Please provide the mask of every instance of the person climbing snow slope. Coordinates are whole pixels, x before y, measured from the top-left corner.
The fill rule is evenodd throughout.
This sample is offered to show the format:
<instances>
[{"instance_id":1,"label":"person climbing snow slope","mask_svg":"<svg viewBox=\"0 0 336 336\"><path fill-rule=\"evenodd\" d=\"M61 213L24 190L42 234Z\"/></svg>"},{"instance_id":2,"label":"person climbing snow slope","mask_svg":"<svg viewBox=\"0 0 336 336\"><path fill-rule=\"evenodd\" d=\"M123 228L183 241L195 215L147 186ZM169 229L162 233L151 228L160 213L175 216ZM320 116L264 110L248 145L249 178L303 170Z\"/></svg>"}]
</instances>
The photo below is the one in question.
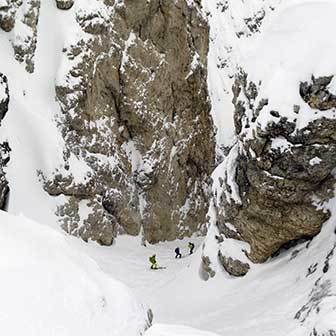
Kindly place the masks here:
<instances>
[{"instance_id":1,"label":"person climbing snow slope","mask_svg":"<svg viewBox=\"0 0 336 336\"><path fill-rule=\"evenodd\" d=\"M190 250L190 255L193 254L193 249L194 251L195 246L191 241L190 243L189 241L188 246Z\"/></svg>"},{"instance_id":2,"label":"person climbing snow slope","mask_svg":"<svg viewBox=\"0 0 336 336\"><path fill-rule=\"evenodd\" d=\"M175 250L175 255L176 253L175 258L177 259L178 258L182 258L181 251L180 253L180 249L178 246Z\"/></svg>"},{"instance_id":3,"label":"person climbing snow slope","mask_svg":"<svg viewBox=\"0 0 336 336\"><path fill-rule=\"evenodd\" d=\"M156 255L155 254L150 257L149 258L150 264L151 262L151 267L149 268L154 269L158 269L158 267L156 259Z\"/></svg>"}]
</instances>

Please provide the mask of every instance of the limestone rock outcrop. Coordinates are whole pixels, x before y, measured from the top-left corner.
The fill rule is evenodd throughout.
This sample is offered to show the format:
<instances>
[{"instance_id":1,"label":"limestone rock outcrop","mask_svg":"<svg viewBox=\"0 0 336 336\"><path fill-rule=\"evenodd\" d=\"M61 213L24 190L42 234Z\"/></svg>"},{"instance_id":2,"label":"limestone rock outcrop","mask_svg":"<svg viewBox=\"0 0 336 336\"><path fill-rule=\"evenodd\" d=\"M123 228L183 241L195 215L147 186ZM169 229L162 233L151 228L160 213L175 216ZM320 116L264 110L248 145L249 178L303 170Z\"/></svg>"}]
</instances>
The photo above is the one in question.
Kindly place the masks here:
<instances>
[{"instance_id":1,"label":"limestone rock outcrop","mask_svg":"<svg viewBox=\"0 0 336 336\"><path fill-rule=\"evenodd\" d=\"M235 127L237 135L237 142L231 150L231 157L224 181L225 191L221 199L218 228L223 235L227 236L227 222L237 230L237 238L249 243L251 248L247 255L252 262L259 263L264 262L282 247L297 240L311 238L320 232L322 225L330 216L329 212L320 206L333 196L335 180L333 171L336 166L336 137L335 96L327 90L333 76L325 78L314 78L310 81L303 81L298 89L302 98L302 106L307 103L310 107L322 112L311 112L311 117L303 127L298 127L295 117L289 119L287 111L272 110L267 97L258 97L258 85L250 81L245 73L241 72L237 76L233 87L235 112ZM301 111L301 106L294 105L292 115L299 115L308 111ZM269 111L268 123L260 120L266 118L265 113L261 115L266 106Z\"/></svg>"},{"instance_id":2,"label":"limestone rock outcrop","mask_svg":"<svg viewBox=\"0 0 336 336\"><path fill-rule=\"evenodd\" d=\"M4 169L7 164L9 160L10 147L7 142L0 143L0 209L3 210L5 209L9 192L9 188ZM9 99L9 93L7 77L0 72L0 125L1 127L1 122L5 116L8 111Z\"/></svg>"},{"instance_id":3,"label":"limestone rock outcrop","mask_svg":"<svg viewBox=\"0 0 336 336\"><path fill-rule=\"evenodd\" d=\"M204 231L211 183L210 176L214 162L214 134L207 88L208 27L200 6L196 3L184 0L172 1L109 1L105 0L91 11L84 11L75 3L77 30L69 39L70 43L63 49L63 57L55 93L63 113L58 121L66 144L63 167L59 167L53 176L43 176L46 191L53 196L65 195L65 202L57 211L67 232L108 245L112 243L114 237L118 232L136 235L142 232L144 239L154 243L163 240L169 240Z\"/></svg>"},{"instance_id":4,"label":"limestone rock outcrop","mask_svg":"<svg viewBox=\"0 0 336 336\"><path fill-rule=\"evenodd\" d=\"M34 59L37 42L37 27L39 16L40 0L26 0L25 4L21 6L17 12L17 16L15 25L14 30L14 35L13 46L16 60L22 63L25 63L25 68L27 72L32 73L34 70Z\"/></svg>"},{"instance_id":5,"label":"limestone rock outcrop","mask_svg":"<svg viewBox=\"0 0 336 336\"><path fill-rule=\"evenodd\" d=\"M68 10L73 6L74 2L74 0L56 0L56 4L58 9L64 10Z\"/></svg>"},{"instance_id":6,"label":"limestone rock outcrop","mask_svg":"<svg viewBox=\"0 0 336 336\"><path fill-rule=\"evenodd\" d=\"M39 16L40 4L40 0L6 0L0 8L0 28L6 32L9 32L13 30L13 37L12 42L14 50L15 58L18 62L25 64L25 68L27 72L32 73L34 70L34 59L37 41L37 27Z\"/></svg>"},{"instance_id":7,"label":"limestone rock outcrop","mask_svg":"<svg viewBox=\"0 0 336 336\"><path fill-rule=\"evenodd\" d=\"M9 1L8 0L3 2L3 3L0 7L0 28L6 32L7 32L11 31L14 27L15 23L15 15L17 10L20 6L22 4L21 0L17 0Z\"/></svg>"}]
</instances>

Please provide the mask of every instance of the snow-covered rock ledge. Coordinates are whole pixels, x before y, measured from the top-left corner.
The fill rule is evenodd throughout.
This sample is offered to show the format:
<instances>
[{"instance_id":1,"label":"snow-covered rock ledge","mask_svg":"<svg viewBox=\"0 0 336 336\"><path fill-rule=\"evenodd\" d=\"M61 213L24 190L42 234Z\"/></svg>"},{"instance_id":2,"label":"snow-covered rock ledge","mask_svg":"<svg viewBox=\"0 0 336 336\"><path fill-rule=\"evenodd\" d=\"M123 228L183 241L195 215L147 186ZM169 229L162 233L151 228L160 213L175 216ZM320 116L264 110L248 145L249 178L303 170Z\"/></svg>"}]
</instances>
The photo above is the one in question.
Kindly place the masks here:
<instances>
[{"instance_id":1,"label":"snow-covered rock ledge","mask_svg":"<svg viewBox=\"0 0 336 336\"><path fill-rule=\"evenodd\" d=\"M336 7L334 1L301 1L289 2L283 1L264 21L259 33L240 43L240 50L237 49L235 81L233 87L233 102L235 133L235 143L226 159L218 195L218 242L221 246L231 239L247 242L250 246L242 251L243 257L239 259L239 269L244 265L244 270L229 273L243 275L248 269L248 262L262 263L275 254L282 248L292 246L302 239L310 239L319 233L323 224L330 218L330 213L324 205L334 196L336 157L336 128L335 63L333 59L336 45L324 32L336 30L333 17ZM228 252L221 249L219 256L226 270L231 270L235 263Z\"/></svg>"}]
</instances>

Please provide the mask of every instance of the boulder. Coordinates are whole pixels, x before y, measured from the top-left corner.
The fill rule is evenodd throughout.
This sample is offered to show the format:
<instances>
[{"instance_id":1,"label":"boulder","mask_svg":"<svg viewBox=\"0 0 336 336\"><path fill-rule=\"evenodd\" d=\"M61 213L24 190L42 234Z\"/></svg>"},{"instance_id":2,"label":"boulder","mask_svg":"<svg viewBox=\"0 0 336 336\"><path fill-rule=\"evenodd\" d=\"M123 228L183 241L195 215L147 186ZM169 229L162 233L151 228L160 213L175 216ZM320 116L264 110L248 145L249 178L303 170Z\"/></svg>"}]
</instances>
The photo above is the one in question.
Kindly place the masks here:
<instances>
[{"instance_id":1,"label":"boulder","mask_svg":"<svg viewBox=\"0 0 336 336\"><path fill-rule=\"evenodd\" d=\"M56 4L58 9L65 10L69 10L74 4L74 0L56 0Z\"/></svg>"}]
</instances>

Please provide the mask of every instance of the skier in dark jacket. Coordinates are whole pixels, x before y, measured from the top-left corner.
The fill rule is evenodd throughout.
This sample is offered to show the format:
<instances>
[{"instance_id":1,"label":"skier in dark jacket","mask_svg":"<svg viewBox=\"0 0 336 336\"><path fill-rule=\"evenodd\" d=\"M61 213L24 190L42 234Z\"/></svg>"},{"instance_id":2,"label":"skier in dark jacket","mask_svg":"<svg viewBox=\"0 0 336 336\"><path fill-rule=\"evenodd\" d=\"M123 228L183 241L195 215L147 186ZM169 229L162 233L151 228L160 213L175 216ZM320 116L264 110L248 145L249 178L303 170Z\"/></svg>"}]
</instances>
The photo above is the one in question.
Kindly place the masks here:
<instances>
[{"instance_id":1,"label":"skier in dark jacket","mask_svg":"<svg viewBox=\"0 0 336 336\"><path fill-rule=\"evenodd\" d=\"M156 255L155 254L153 255L149 258L149 260L151 264L151 269L155 270L159 268L158 267L156 259Z\"/></svg>"},{"instance_id":2,"label":"skier in dark jacket","mask_svg":"<svg viewBox=\"0 0 336 336\"><path fill-rule=\"evenodd\" d=\"M195 246L191 241L190 243L189 241L188 246L190 250L190 255L193 254L193 249L194 251Z\"/></svg>"},{"instance_id":3,"label":"skier in dark jacket","mask_svg":"<svg viewBox=\"0 0 336 336\"><path fill-rule=\"evenodd\" d=\"M175 250L176 256L175 254L175 258L182 258L182 256L180 252L180 248L178 246Z\"/></svg>"}]
</instances>

